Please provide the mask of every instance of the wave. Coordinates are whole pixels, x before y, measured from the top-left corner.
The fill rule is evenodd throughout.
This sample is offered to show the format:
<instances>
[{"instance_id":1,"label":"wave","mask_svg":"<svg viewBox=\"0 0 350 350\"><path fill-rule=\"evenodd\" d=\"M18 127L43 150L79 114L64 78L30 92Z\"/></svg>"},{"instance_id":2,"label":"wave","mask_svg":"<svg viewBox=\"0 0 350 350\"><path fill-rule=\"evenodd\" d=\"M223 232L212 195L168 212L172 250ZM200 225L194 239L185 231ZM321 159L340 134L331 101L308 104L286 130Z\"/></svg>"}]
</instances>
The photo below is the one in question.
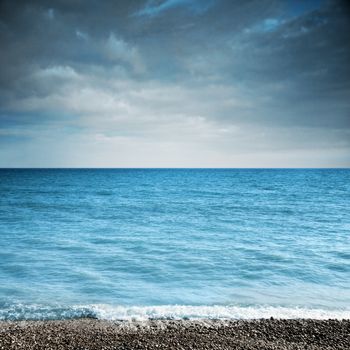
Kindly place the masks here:
<instances>
[{"instance_id":1,"label":"wave","mask_svg":"<svg viewBox=\"0 0 350 350\"><path fill-rule=\"evenodd\" d=\"M283 307L261 306L256 307L230 306L219 306L221 305L207 306L173 305L153 306L115 306L103 304L80 305L76 305L68 307L16 304L5 308L0 309L0 320L46 320L61 319L94 318L103 320L124 321L142 321L158 319L160 320L165 319L179 320L187 319L191 320L206 319L233 320L246 319L264 319L272 317L278 319L350 319L350 309L335 310L315 309L302 308L298 307L293 308Z\"/></svg>"}]
</instances>

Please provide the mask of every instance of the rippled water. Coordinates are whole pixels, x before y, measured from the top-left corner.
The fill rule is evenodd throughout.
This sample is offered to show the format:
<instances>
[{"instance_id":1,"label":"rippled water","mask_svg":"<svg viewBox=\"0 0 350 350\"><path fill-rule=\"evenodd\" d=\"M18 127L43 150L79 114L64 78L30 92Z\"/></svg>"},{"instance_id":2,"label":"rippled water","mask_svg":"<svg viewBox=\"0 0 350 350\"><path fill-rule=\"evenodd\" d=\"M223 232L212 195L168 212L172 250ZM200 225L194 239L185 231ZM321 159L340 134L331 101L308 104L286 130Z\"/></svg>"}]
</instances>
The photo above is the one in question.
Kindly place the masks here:
<instances>
[{"instance_id":1,"label":"rippled water","mask_svg":"<svg viewBox=\"0 0 350 350\"><path fill-rule=\"evenodd\" d=\"M284 317L350 317L350 170L165 170L154 169L36 170L11 170L1 169L0 175L0 319L23 318L63 318L89 316L104 318L153 317L255 317L272 315Z\"/></svg>"}]
</instances>

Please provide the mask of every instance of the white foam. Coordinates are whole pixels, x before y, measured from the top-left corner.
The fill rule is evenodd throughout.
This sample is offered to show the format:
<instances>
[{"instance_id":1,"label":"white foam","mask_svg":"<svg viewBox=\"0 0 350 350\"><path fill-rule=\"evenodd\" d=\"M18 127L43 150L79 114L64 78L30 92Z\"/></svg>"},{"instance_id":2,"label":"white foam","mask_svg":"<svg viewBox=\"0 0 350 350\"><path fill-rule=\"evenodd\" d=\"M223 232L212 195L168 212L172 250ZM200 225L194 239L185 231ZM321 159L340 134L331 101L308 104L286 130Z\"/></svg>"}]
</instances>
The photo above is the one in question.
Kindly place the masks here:
<instances>
[{"instance_id":1,"label":"white foam","mask_svg":"<svg viewBox=\"0 0 350 350\"><path fill-rule=\"evenodd\" d=\"M276 307L252 307L230 306L194 306L174 305L152 306L133 306L129 307L121 306L99 305L90 305L89 308L96 317L100 319L111 320L136 320L161 319L260 319L273 317L277 319L326 319L350 319L350 310L335 310L313 309L298 308Z\"/></svg>"},{"instance_id":2,"label":"white foam","mask_svg":"<svg viewBox=\"0 0 350 350\"><path fill-rule=\"evenodd\" d=\"M264 306L245 307L241 306L219 306L221 305L207 306L173 305L153 306L116 306L103 304L77 305L68 307L58 306L53 307L40 305L29 305L17 304L6 308L0 309L0 320L26 320L67 319L88 317L92 317L104 320L108 320L143 321L153 319L172 319L176 320L185 319L195 320L214 319L224 320L245 319L262 319L272 317L278 319L350 319L350 309L327 310L325 309L314 309L295 307L296 308Z\"/></svg>"}]
</instances>

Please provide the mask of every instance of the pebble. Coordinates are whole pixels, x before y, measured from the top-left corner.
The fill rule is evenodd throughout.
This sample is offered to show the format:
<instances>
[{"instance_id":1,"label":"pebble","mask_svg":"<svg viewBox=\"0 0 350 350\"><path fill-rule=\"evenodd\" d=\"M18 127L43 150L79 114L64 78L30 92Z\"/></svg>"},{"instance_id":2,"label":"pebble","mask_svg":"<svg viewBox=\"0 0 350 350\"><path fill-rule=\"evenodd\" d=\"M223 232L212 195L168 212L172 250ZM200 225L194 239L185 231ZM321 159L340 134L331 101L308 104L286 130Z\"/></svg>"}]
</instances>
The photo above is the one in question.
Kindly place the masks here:
<instances>
[{"instance_id":1,"label":"pebble","mask_svg":"<svg viewBox=\"0 0 350 350\"><path fill-rule=\"evenodd\" d=\"M260 349L272 350L321 349L327 350L334 349L350 349L350 320L279 320L271 318L266 320L236 321L207 320L203 321L185 320L179 321L155 320L144 322L116 322L91 319L44 321L4 321L0 322L0 349L21 349L36 350L45 349L49 350L64 349L92 350L99 349L110 350L155 349L159 350L186 349L191 350L202 349L243 349L247 350Z\"/></svg>"}]
</instances>

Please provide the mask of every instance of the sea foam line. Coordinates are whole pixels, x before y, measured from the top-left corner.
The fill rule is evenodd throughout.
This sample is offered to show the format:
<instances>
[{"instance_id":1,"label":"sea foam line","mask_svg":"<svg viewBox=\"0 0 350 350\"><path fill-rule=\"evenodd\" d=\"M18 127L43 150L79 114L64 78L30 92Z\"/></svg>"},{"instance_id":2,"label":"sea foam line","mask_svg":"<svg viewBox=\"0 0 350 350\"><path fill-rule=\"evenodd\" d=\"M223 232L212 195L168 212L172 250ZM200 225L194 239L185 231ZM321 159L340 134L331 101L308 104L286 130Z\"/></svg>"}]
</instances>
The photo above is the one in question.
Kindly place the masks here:
<instances>
[{"instance_id":1,"label":"sea foam line","mask_svg":"<svg viewBox=\"0 0 350 350\"><path fill-rule=\"evenodd\" d=\"M272 317L278 319L350 319L350 309L336 310L315 309L264 306L245 307L241 306L222 306L218 305L208 306L173 305L151 306L116 306L104 304L78 305L67 307L17 304L6 308L0 309L0 320L31 320L66 319L90 317L105 320L143 321L153 319L172 319L176 320L187 319L193 320L200 319L219 319L223 320L248 319L262 319Z\"/></svg>"},{"instance_id":2,"label":"sea foam line","mask_svg":"<svg viewBox=\"0 0 350 350\"><path fill-rule=\"evenodd\" d=\"M111 320L137 320L160 319L260 319L273 317L279 319L297 319L301 318L320 319L350 319L350 310L334 310L314 309L298 308L276 307L252 307L230 306L194 306L174 305L152 306L133 306L129 307L104 305L91 305L90 308L95 316L100 319Z\"/></svg>"}]
</instances>

